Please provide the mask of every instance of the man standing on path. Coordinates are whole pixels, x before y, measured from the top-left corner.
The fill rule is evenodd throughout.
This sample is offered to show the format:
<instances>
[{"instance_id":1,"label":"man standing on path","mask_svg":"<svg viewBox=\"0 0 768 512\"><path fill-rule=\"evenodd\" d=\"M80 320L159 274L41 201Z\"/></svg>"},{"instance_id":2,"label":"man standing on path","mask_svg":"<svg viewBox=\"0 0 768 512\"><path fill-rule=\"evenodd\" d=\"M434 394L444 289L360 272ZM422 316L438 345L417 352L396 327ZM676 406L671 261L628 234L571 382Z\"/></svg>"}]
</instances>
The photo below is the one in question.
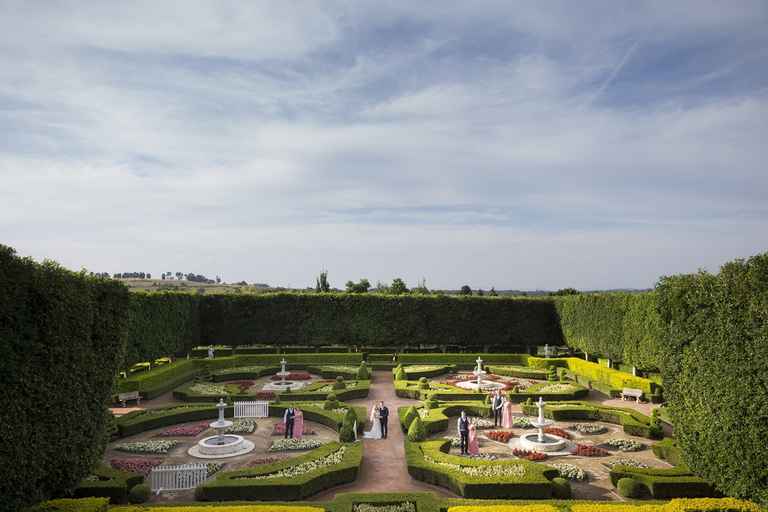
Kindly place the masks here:
<instances>
[{"instance_id":1,"label":"man standing on path","mask_svg":"<svg viewBox=\"0 0 768 512\"><path fill-rule=\"evenodd\" d=\"M501 422L502 411L504 403L503 396L501 392L497 390L494 395L492 399L492 404L494 423L494 427L500 426Z\"/></svg>"},{"instance_id":2,"label":"man standing on path","mask_svg":"<svg viewBox=\"0 0 768 512\"><path fill-rule=\"evenodd\" d=\"M459 433L460 437L460 443L461 455L468 455L468 446L469 428L470 422L466 415L466 412L462 410L459 418L457 424L457 429Z\"/></svg>"},{"instance_id":3,"label":"man standing on path","mask_svg":"<svg viewBox=\"0 0 768 512\"><path fill-rule=\"evenodd\" d=\"M388 418L389 410L385 405L383 401L381 401L379 411L379 422L380 420L382 438L387 440L388 430Z\"/></svg>"},{"instance_id":4,"label":"man standing on path","mask_svg":"<svg viewBox=\"0 0 768 512\"><path fill-rule=\"evenodd\" d=\"M287 439L293 437L294 425L295 415L295 411L293 407L286 408L284 415L284 422L285 438Z\"/></svg>"}]
</instances>

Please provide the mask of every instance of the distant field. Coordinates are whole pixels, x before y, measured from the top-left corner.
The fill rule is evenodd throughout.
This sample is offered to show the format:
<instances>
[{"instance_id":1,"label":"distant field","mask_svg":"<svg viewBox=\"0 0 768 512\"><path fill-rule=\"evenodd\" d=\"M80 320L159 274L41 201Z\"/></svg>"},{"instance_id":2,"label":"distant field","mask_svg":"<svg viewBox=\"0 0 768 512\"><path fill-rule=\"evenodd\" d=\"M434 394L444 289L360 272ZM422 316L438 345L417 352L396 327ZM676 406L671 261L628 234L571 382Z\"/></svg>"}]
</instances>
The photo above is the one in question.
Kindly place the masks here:
<instances>
[{"instance_id":1,"label":"distant field","mask_svg":"<svg viewBox=\"0 0 768 512\"><path fill-rule=\"evenodd\" d=\"M194 294L253 294L264 293L272 291L277 291L277 289L260 287L249 285L227 284L222 283L218 284L209 284L183 280L141 279L119 279L133 292L137 292L170 291Z\"/></svg>"}]
</instances>

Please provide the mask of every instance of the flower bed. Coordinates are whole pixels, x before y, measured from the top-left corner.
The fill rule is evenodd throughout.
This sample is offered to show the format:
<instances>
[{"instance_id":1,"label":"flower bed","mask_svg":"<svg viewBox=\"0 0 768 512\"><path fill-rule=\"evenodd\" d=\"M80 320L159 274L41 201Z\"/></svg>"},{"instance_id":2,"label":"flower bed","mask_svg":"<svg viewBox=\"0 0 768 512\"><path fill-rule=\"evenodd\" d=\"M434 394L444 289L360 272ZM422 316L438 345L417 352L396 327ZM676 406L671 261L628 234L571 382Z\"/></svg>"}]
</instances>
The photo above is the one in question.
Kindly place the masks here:
<instances>
[{"instance_id":1,"label":"flower bed","mask_svg":"<svg viewBox=\"0 0 768 512\"><path fill-rule=\"evenodd\" d=\"M577 466L572 464L564 463L552 463L554 464L549 464L560 472L560 476L569 480L578 481L587 481L587 475L585 471Z\"/></svg>"},{"instance_id":2,"label":"flower bed","mask_svg":"<svg viewBox=\"0 0 768 512\"><path fill-rule=\"evenodd\" d=\"M285 435L285 424L282 422L278 422L274 424L272 434L270 434L274 436L279 435ZM316 433L309 425L305 423L303 427L302 435L316 435ZM346 412L346 410L343 411Z\"/></svg>"},{"instance_id":3,"label":"flower bed","mask_svg":"<svg viewBox=\"0 0 768 512\"><path fill-rule=\"evenodd\" d=\"M225 384L219 384L204 382L197 382L188 387L188 392L199 395L218 396L224 396L229 395Z\"/></svg>"},{"instance_id":4,"label":"flower bed","mask_svg":"<svg viewBox=\"0 0 768 512\"><path fill-rule=\"evenodd\" d=\"M580 433L580 434L593 435L603 433L607 431L607 428L602 425L586 423L580 424L573 424L568 427L569 429Z\"/></svg>"},{"instance_id":5,"label":"flower bed","mask_svg":"<svg viewBox=\"0 0 768 512\"><path fill-rule=\"evenodd\" d=\"M573 451L571 452L573 455L590 457L603 456L607 456L611 454L606 450L595 446L582 444L577 444Z\"/></svg>"},{"instance_id":6,"label":"flower bed","mask_svg":"<svg viewBox=\"0 0 768 512\"><path fill-rule=\"evenodd\" d=\"M512 417L512 426L516 428L525 428L523 429L533 428L529 418L525 417Z\"/></svg>"},{"instance_id":7,"label":"flower bed","mask_svg":"<svg viewBox=\"0 0 768 512\"><path fill-rule=\"evenodd\" d=\"M317 448L321 446L325 443L315 439L294 439L290 438L288 439L281 439L273 441L272 442L268 450L270 452L282 451L305 450Z\"/></svg>"},{"instance_id":8,"label":"flower bed","mask_svg":"<svg viewBox=\"0 0 768 512\"><path fill-rule=\"evenodd\" d=\"M650 467L646 464L636 460L624 457L619 457L605 463L608 468L612 468L615 466L624 466L636 468L646 468Z\"/></svg>"},{"instance_id":9,"label":"flower bed","mask_svg":"<svg viewBox=\"0 0 768 512\"><path fill-rule=\"evenodd\" d=\"M254 386L255 382L252 380L237 380L235 381L227 381L223 384L229 388L234 387L237 388L231 391L241 394L245 394Z\"/></svg>"},{"instance_id":10,"label":"flower bed","mask_svg":"<svg viewBox=\"0 0 768 512\"><path fill-rule=\"evenodd\" d=\"M545 453L523 449L515 448L512 452L516 457L528 460L534 462L538 462L546 460L547 456Z\"/></svg>"},{"instance_id":11,"label":"flower bed","mask_svg":"<svg viewBox=\"0 0 768 512\"><path fill-rule=\"evenodd\" d=\"M173 437L177 436L186 437L195 437L209 428L209 422L204 422L191 425L179 425L171 427L158 434L161 437Z\"/></svg>"},{"instance_id":12,"label":"flower bed","mask_svg":"<svg viewBox=\"0 0 768 512\"><path fill-rule=\"evenodd\" d=\"M547 427L543 429L545 433L551 434L557 436L570 440L573 437L569 433L562 429L555 427Z\"/></svg>"},{"instance_id":13,"label":"flower bed","mask_svg":"<svg viewBox=\"0 0 768 512\"><path fill-rule=\"evenodd\" d=\"M164 459L158 458L136 457L138 458L118 458L110 459L110 464L114 469L131 472L143 475L145 477L150 473L153 468L162 464Z\"/></svg>"},{"instance_id":14,"label":"flower bed","mask_svg":"<svg viewBox=\"0 0 768 512\"><path fill-rule=\"evenodd\" d=\"M353 505L353 512L416 512L416 504L413 502L399 502L401 503L391 504L384 503L380 504L374 503L358 503Z\"/></svg>"},{"instance_id":15,"label":"flower bed","mask_svg":"<svg viewBox=\"0 0 768 512\"><path fill-rule=\"evenodd\" d=\"M235 419L232 426L224 430L224 434L248 434L252 433L256 430L257 426L256 420L252 419Z\"/></svg>"},{"instance_id":16,"label":"flower bed","mask_svg":"<svg viewBox=\"0 0 768 512\"><path fill-rule=\"evenodd\" d=\"M483 418L474 417L470 419L473 425L474 424L477 429L486 429L497 428L497 425L494 425L494 422L491 420Z\"/></svg>"},{"instance_id":17,"label":"flower bed","mask_svg":"<svg viewBox=\"0 0 768 512\"><path fill-rule=\"evenodd\" d=\"M490 431L485 433L488 438L499 442L506 443L514 436L514 432L504 431Z\"/></svg>"},{"instance_id":18,"label":"flower bed","mask_svg":"<svg viewBox=\"0 0 768 512\"><path fill-rule=\"evenodd\" d=\"M230 374L251 373L258 373L262 371L268 367L262 366L237 366L239 367L227 368L215 371L216 375L222 376Z\"/></svg>"},{"instance_id":19,"label":"flower bed","mask_svg":"<svg viewBox=\"0 0 768 512\"><path fill-rule=\"evenodd\" d=\"M276 395L275 392L266 390L267 391L263 390L254 394L254 398L257 400L263 400L272 401L276 399Z\"/></svg>"},{"instance_id":20,"label":"flower bed","mask_svg":"<svg viewBox=\"0 0 768 512\"><path fill-rule=\"evenodd\" d=\"M294 478L319 469L321 468L338 464L342 461L346 448L343 444L339 449L324 457L319 459L304 462L291 467L285 468L274 472L261 475L248 476L240 477L240 479L246 478L250 479L259 480L277 478Z\"/></svg>"},{"instance_id":21,"label":"flower bed","mask_svg":"<svg viewBox=\"0 0 768 512\"><path fill-rule=\"evenodd\" d=\"M497 465L466 466L434 459L425 455L425 462L432 464L469 476L481 478L508 477L524 477L526 470L525 466L515 464Z\"/></svg>"},{"instance_id":22,"label":"flower bed","mask_svg":"<svg viewBox=\"0 0 768 512\"><path fill-rule=\"evenodd\" d=\"M267 464L271 464L285 460L284 456L279 457L267 457L252 459L247 462L243 467L247 468L250 467L255 467Z\"/></svg>"},{"instance_id":23,"label":"flower bed","mask_svg":"<svg viewBox=\"0 0 768 512\"><path fill-rule=\"evenodd\" d=\"M299 380L309 380L313 377L307 372L290 372L284 376L285 380L290 380L294 381ZM273 381L279 381L283 380L283 377L278 375L274 375L269 378Z\"/></svg>"},{"instance_id":24,"label":"flower bed","mask_svg":"<svg viewBox=\"0 0 768 512\"><path fill-rule=\"evenodd\" d=\"M115 446L116 450L132 453L167 454L172 449L179 444L178 441L172 440L152 440L148 441L141 441L125 443L122 443Z\"/></svg>"},{"instance_id":25,"label":"flower bed","mask_svg":"<svg viewBox=\"0 0 768 512\"><path fill-rule=\"evenodd\" d=\"M605 441L604 444L613 449L619 450L623 452L631 452L643 450L646 446L642 443L634 440L617 438L613 438Z\"/></svg>"}]
</instances>

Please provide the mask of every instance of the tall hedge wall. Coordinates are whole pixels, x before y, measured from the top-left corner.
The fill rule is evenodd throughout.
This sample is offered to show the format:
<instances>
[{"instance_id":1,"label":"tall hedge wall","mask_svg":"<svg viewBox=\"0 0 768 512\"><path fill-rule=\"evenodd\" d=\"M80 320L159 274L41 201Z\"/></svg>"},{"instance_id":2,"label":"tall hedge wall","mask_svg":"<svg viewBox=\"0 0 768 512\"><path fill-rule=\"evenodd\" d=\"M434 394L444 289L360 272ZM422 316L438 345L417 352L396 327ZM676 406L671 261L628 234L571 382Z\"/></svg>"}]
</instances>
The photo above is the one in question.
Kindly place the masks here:
<instances>
[{"instance_id":1,"label":"tall hedge wall","mask_svg":"<svg viewBox=\"0 0 768 512\"><path fill-rule=\"evenodd\" d=\"M562 338L552 303L547 301L505 298L495 298L419 296L391 296L355 294L311 294L279 293L253 296L212 296L201 298L200 311L203 343L222 342L232 345L242 345L264 342L282 345L327 344L349 344L393 347L423 344L448 344L476 347L487 345L523 346L528 345L559 344Z\"/></svg>"},{"instance_id":2,"label":"tall hedge wall","mask_svg":"<svg viewBox=\"0 0 768 512\"><path fill-rule=\"evenodd\" d=\"M145 361L172 354L182 354L200 343L199 297L193 295L168 293L142 294L131 294L130 307L128 314L128 342L124 362L129 365L139 361Z\"/></svg>"},{"instance_id":3,"label":"tall hedge wall","mask_svg":"<svg viewBox=\"0 0 768 512\"><path fill-rule=\"evenodd\" d=\"M593 355L605 356L642 369L652 370L658 368L662 359L660 343L662 328L656 305L656 296L654 292L636 294L622 293L590 294L556 297L554 301L563 335L567 344Z\"/></svg>"},{"instance_id":4,"label":"tall hedge wall","mask_svg":"<svg viewBox=\"0 0 768 512\"><path fill-rule=\"evenodd\" d=\"M129 297L127 289L120 282L89 278L85 274L68 271L51 262L41 264L17 257L11 248L0 245L0 398L0 436L3 462L0 466L0 510L19 510L22 506L54 496L74 487L88 474L103 451L105 439L105 407L124 348Z\"/></svg>"},{"instance_id":5,"label":"tall hedge wall","mask_svg":"<svg viewBox=\"0 0 768 512\"><path fill-rule=\"evenodd\" d=\"M663 350L666 355L662 368L666 396L670 403L670 411L684 462L698 475L711 482L728 495L756 499L768 504L768 252L745 261L739 260L724 265L718 275L703 273L662 278L657 288L659 308L664 325Z\"/></svg>"}]
</instances>

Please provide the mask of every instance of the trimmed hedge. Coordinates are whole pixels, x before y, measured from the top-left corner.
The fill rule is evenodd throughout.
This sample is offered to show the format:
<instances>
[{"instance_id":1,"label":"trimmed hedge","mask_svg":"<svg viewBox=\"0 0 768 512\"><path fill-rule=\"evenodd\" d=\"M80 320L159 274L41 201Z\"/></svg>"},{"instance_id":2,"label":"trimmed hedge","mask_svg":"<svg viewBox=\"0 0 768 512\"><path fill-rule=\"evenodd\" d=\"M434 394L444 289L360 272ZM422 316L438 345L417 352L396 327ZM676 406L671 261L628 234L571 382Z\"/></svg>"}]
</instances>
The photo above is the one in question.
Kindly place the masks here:
<instances>
[{"instance_id":1,"label":"trimmed hedge","mask_svg":"<svg viewBox=\"0 0 768 512\"><path fill-rule=\"evenodd\" d=\"M25 510L25 512L107 512L109 505L109 498L81 498L79 499L56 499L40 503Z\"/></svg>"},{"instance_id":2,"label":"trimmed hedge","mask_svg":"<svg viewBox=\"0 0 768 512\"><path fill-rule=\"evenodd\" d=\"M179 385L192 379L201 372L201 366L198 361L182 359L170 364L154 368L147 372L135 374L128 378L118 380L117 389L119 393L130 391L139 391L143 399L152 399L172 390Z\"/></svg>"},{"instance_id":3,"label":"trimmed hedge","mask_svg":"<svg viewBox=\"0 0 768 512\"><path fill-rule=\"evenodd\" d=\"M479 356L483 360L483 365L500 365L507 364L524 366L528 364L528 354L512 353L491 354L483 353L468 353L456 354L436 353L402 354L397 354L397 362L403 365L430 365L435 364L454 365L460 369L471 369L476 368L476 361Z\"/></svg>"},{"instance_id":4,"label":"trimmed hedge","mask_svg":"<svg viewBox=\"0 0 768 512\"><path fill-rule=\"evenodd\" d=\"M456 365L438 364L432 365L415 365L409 366L407 365L401 366L408 380L417 380L423 377L430 378L446 374L455 371ZM432 366L435 368L427 369L428 368L418 369L419 366ZM393 377L395 377L396 369L392 370Z\"/></svg>"},{"instance_id":5,"label":"trimmed hedge","mask_svg":"<svg viewBox=\"0 0 768 512\"><path fill-rule=\"evenodd\" d=\"M114 504L125 503L128 498L128 494L133 487L144 482L144 477L141 475L125 471L114 469L107 466L99 466L92 473L89 478L85 479L74 489L73 496L76 498L99 497L109 498L110 502Z\"/></svg>"},{"instance_id":6,"label":"trimmed hedge","mask_svg":"<svg viewBox=\"0 0 768 512\"><path fill-rule=\"evenodd\" d=\"M491 374L503 376L530 379L535 379L546 380L548 373L546 369L533 368L525 366L495 365L489 365L487 369Z\"/></svg>"},{"instance_id":7,"label":"trimmed hedge","mask_svg":"<svg viewBox=\"0 0 768 512\"><path fill-rule=\"evenodd\" d=\"M465 498L480 498L547 499L553 496L553 486L551 480L560 475L557 470L546 466L522 460L506 461L490 461L456 456L446 453L450 446L451 440L438 440L419 443L405 442L406 458L409 474L415 479L446 488ZM427 457L435 461L467 467L516 466L523 466L525 473L521 476L501 476L485 477L473 476L430 462Z\"/></svg>"},{"instance_id":8,"label":"trimmed hedge","mask_svg":"<svg viewBox=\"0 0 768 512\"><path fill-rule=\"evenodd\" d=\"M200 298L201 343L225 342L234 346L266 342L281 346L338 344L389 347L432 345L438 340L442 343L472 347L480 350L489 345L514 345L561 344L561 334L552 302L533 299L438 296L328 293L273 293L275 294L205 296Z\"/></svg>"},{"instance_id":9,"label":"trimmed hedge","mask_svg":"<svg viewBox=\"0 0 768 512\"><path fill-rule=\"evenodd\" d=\"M618 465L611 468L610 477L614 486L618 487L622 480L631 479L635 481L652 497L656 499L683 498L713 497L718 495L713 486L702 479L694 475L686 467L664 468L639 468ZM641 497L635 495L626 497Z\"/></svg>"},{"instance_id":10,"label":"trimmed hedge","mask_svg":"<svg viewBox=\"0 0 768 512\"><path fill-rule=\"evenodd\" d=\"M459 416L462 410L466 411L469 416L490 417L491 413L490 406L481 401L469 401L455 402L451 401L442 403L437 407L428 410L427 415L421 419L427 434L433 434L441 432L447 429L449 424L449 418ZM410 425L414 418L419 416L417 407L412 406L398 408L398 416L403 432L407 432Z\"/></svg>"},{"instance_id":11,"label":"trimmed hedge","mask_svg":"<svg viewBox=\"0 0 768 512\"><path fill-rule=\"evenodd\" d=\"M361 442L344 444L334 442L323 446L303 455L274 463L242 470L221 472L212 480L206 482L197 488L196 498L203 501L260 500L270 500L277 496L286 501L300 500L332 487L354 481L357 477L362 460L363 446ZM341 463L321 468L296 476L255 480L249 477L260 476L297 466L302 463L321 459L339 450L343 445L346 449Z\"/></svg>"},{"instance_id":12,"label":"trimmed hedge","mask_svg":"<svg viewBox=\"0 0 768 512\"><path fill-rule=\"evenodd\" d=\"M116 373L124 355L129 301L128 288L116 281L88 277L85 272L71 272L50 261L39 264L28 258L17 257L13 249L0 245L0 374L2 381L0 434L3 463L0 467L0 510L18 510L24 506L70 491L90 472L102 454L107 439L105 405L109 400Z\"/></svg>"},{"instance_id":13,"label":"trimmed hedge","mask_svg":"<svg viewBox=\"0 0 768 512\"><path fill-rule=\"evenodd\" d=\"M397 380L394 382L395 388L395 392L398 397L414 399L415 400L424 400L433 399L445 401L458 400L464 401L471 400L484 400L487 395L486 393L476 392L441 383L430 382L428 389L422 389L420 381L402 380Z\"/></svg>"},{"instance_id":14,"label":"trimmed hedge","mask_svg":"<svg viewBox=\"0 0 768 512\"><path fill-rule=\"evenodd\" d=\"M624 432L633 435L653 439L662 438L662 431L654 428L650 417L631 409L600 406L593 403L577 401L573 402L551 402L544 405L544 416L557 421L597 420L622 425ZM524 403L521 408L525 414L531 416L538 414L537 405Z\"/></svg>"},{"instance_id":15,"label":"trimmed hedge","mask_svg":"<svg viewBox=\"0 0 768 512\"><path fill-rule=\"evenodd\" d=\"M546 402L559 401L569 401L583 399L587 397L589 390L585 387L578 384L569 382L565 383L555 382L546 382L535 384L522 391L516 392L511 391L506 394L511 402L516 403L522 402L530 398L535 398L542 397ZM552 392L543 392L542 389L547 389L545 387L559 384L568 385L572 391Z\"/></svg>"},{"instance_id":16,"label":"trimmed hedge","mask_svg":"<svg viewBox=\"0 0 768 512\"><path fill-rule=\"evenodd\" d=\"M768 504L768 329L768 252L745 260L737 260L723 266L717 275L702 273L663 278L657 287L660 313L665 326L664 351L666 355L662 369L676 439L682 451L683 460L693 472L716 485L719 490L731 496L749 498Z\"/></svg>"},{"instance_id":17,"label":"trimmed hedge","mask_svg":"<svg viewBox=\"0 0 768 512\"><path fill-rule=\"evenodd\" d=\"M194 402L218 402L219 398L223 397L228 401L239 401L256 400L255 395L251 394L229 393L210 395L206 395L195 393L190 390L194 383L188 383L174 390L173 394L174 398L181 401ZM294 391L285 391L275 392L279 400L296 401L322 401L326 399L328 392L317 391L313 391L311 387L318 388L326 386L326 383L319 383L316 385L310 386L305 390L304 388ZM344 389L337 389L333 391L337 398L342 401L349 400L367 398L370 388L370 381L355 381L355 386L350 385ZM236 380L234 378L226 380Z\"/></svg>"}]
</instances>

